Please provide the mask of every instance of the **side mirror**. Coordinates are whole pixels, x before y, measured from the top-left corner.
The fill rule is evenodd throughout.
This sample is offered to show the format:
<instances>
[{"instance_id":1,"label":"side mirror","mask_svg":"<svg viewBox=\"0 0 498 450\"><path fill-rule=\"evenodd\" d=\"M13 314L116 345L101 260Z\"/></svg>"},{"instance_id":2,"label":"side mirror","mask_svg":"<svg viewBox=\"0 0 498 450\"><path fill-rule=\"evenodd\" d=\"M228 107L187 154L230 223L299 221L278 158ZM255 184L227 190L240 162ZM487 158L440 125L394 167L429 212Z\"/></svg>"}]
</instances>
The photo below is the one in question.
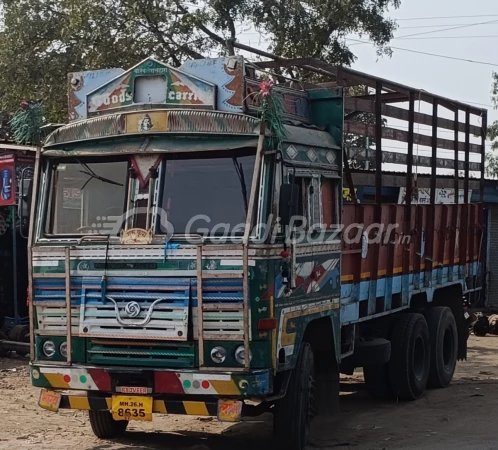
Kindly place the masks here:
<instances>
[{"instance_id":1,"label":"side mirror","mask_svg":"<svg viewBox=\"0 0 498 450\"><path fill-rule=\"evenodd\" d=\"M281 185L280 190L279 202L280 224L284 227L289 226L292 217L297 214L299 197L300 190L299 185L295 184L290 184L286 183Z\"/></svg>"}]
</instances>

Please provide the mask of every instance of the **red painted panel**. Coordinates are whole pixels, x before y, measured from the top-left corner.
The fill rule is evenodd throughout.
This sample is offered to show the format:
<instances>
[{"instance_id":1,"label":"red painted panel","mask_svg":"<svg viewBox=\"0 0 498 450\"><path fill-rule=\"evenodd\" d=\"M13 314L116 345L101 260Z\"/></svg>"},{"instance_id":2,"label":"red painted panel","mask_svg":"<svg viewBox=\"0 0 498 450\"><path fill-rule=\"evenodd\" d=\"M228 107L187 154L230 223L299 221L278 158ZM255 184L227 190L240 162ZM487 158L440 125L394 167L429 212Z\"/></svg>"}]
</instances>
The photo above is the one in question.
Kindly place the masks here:
<instances>
[{"instance_id":1,"label":"red painted panel","mask_svg":"<svg viewBox=\"0 0 498 450\"><path fill-rule=\"evenodd\" d=\"M88 371L93 380L100 391L110 392L112 390L111 379L110 375L102 369L89 368Z\"/></svg>"},{"instance_id":2,"label":"red painted panel","mask_svg":"<svg viewBox=\"0 0 498 450\"><path fill-rule=\"evenodd\" d=\"M185 394L182 386L181 381L178 376L175 372L154 372L154 389L155 393L180 394Z\"/></svg>"}]
</instances>

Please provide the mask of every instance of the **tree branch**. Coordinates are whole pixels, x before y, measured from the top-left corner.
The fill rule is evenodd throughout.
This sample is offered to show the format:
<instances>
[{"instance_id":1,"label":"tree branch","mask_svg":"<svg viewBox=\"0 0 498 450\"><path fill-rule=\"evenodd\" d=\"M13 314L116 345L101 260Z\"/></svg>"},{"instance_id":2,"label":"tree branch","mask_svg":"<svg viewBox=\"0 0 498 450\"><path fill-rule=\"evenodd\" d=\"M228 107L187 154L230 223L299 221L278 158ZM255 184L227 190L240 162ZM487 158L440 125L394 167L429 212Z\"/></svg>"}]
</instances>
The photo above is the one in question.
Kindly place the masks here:
<instances>
[{"instance_id":1,"label":"tree branch","mask_svg":"<svg viewBox=\"0 0 498 450\"><path fill-rule=\"evenodd\" d=\"M224 38L218 35L211 30L203 24L199 22L196 23L196 24L198 28L212 39L222 45L226 45L226 42ZM178 0L174 0L174 2L180 11L185 14L189 14L189 12Z\"/></svg>"}]
</instances>

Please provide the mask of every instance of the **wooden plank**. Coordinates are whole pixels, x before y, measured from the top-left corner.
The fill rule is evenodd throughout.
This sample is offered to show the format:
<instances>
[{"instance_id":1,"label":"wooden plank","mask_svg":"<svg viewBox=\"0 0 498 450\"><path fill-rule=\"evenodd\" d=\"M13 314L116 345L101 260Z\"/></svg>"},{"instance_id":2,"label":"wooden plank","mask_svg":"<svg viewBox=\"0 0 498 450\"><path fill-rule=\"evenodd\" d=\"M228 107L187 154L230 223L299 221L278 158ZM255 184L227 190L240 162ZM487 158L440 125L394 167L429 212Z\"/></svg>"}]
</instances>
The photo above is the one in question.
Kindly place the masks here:
<instances>
[{"instance_id":1,"label":"wooden plank","mask_svg":"<svg viewBox=\"0 0 498 450\"><path fill-rule=\"evenodd\" d=\"M363 172L352 172L354 182L355 186L375 186L375 172L361 171ZM388 187L405 187L406 175L400 172L400 174L384 173L383 176L383 186ZM454 188L454 182L452 177L438 177L436 182L437 188L444 188L449 189ZM418 174L417 181L417 188L430 188L430 176L428 175ZM479 179L470 180L470 189L479 189ZM459 183L459 189L463 189L463 178Z\"/></svg>"},{"instance_id":2,"label":"wooden plank","mask_svg":"<svg viewBox=\"0 0 498 450\"><path fill-rule=\"evenodd\" d=\"M348 97L345 98L345 109L352 109L364 112L375 112L375 95L369 94L371 95L367 95ZM381 99L382 103L397 102L407 102L408 98L406 95L395 92L389 92L381 94ZM350 108L350 105L355 105L359 108ZM363 109L367 109L366 111Z\"/></svg>"},{"instance_id":3,"label":"wooden plank","mask_svg":"<svg viewBox=\"0 0 498 450\"><path fill-rule=\"evenodd\" d=\"M375 114L375 103L374 96L363 96L345 97L345 109ZM409 121L409 110L384 104L382 106L382 115L404 121ZM415 122L423 125L432 126L432 115L415 112ZM454 131L454 122L455 121L439 117L438 120L438 128L450 130ZM400 97L400 94L394 93L383 94L383 97L395 99L397 95L399 100L396 101L407 101L407 97ZM482 136L482 128L477 126L471 125L470 129L472 134L476 136ZM458 122L459 131L463 133L465 132L465 123Z\"/></svg>"},{"instance_id":4,"label":"wooden plank","mask_svg":"<svg viewBox=\"0 0 498 450\"><path fill-rule=\"evenodd\" d=\"M376 126L352 121L346 121L344 124L344 132L361 136L376 137ZM382 127L382 138L392 140L403 142L408 142L408 132L404 130L401 130L388 127ZM432 146L432 137L430 136L414 133L414 144L430 147ZM449 150L454 150L454 141L446 139L438 138L437 141L437 148ZM468 151L481 154L481 145L469 144ZM458 150L464 152L467 148L466 144L460 141Z\"/></svg>"},{"instance_id":5,"label":"wooden plank","mask_svg":"<svg viewBox=\"0 0 498 450\"><path fill-rule=\"evenodd\" d=\"M367 162L375 163L375 149L368 149L368 153L365 149L361 149L354 147L348 148L346 157L349 159L353 159L359 162ZM405 153L392 152L388 151L382 151L382 162L392 164L407 165L408 161L408 155ZM432 167L432 157L427 156L413 155L413 164L419 167ZM438 158L436 160L436 168L441 169L449 169L454 170L455 166L455 162L454 159ZM479 172L481 171L481 163L473 162L469 162L469 170ZM458 170L462 171L465 170L465 161L459 161L458 166Z\"/></svg>"}]
</instances>

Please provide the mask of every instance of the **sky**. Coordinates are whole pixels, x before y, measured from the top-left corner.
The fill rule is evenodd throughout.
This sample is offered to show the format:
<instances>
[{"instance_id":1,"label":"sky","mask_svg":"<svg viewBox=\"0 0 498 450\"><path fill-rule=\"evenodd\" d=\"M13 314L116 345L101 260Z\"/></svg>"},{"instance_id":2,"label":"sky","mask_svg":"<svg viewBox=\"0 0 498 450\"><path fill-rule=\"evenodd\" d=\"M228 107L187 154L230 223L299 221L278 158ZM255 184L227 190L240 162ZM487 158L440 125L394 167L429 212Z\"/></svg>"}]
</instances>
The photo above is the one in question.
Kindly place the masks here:
<instances>
[{"instance_id":1,"label":"sky","mask_svg":"<svg viewBox=\"0 0 498 450\"><path fill-rule=\"evenodd\" d=\"M397 20L399 27L391 43L393 47L489 63L488 65L459 61L393 49L393 57L378 57L373 46L369 43L361 44L352 40L347 41L358 58L351 68L453 99L475 104L488 110L488 124L498 119L498 113L492 106L490 97L493 70L498 72L498 52L495 50L498 44L498 0L401 0L400 9L390 11L388 16ZM256 47L265 48L265 42L252 29L238 36L239 41ZM429 155L429 149L419 148L419 154ZM351 39L367 40L368 38L350 35ZM419 33L428 33L408 38L400 37ZM430 134L430 130L419 129L422 134ZM453 30L432 32L459 26ZM455 16L483 16L481 17L453 17ZM404 146L396 141L395 146ZM421 108L421 112L431 112ZM440 133L440 137L449 137Z\"/></svg>"}]
</instances>

